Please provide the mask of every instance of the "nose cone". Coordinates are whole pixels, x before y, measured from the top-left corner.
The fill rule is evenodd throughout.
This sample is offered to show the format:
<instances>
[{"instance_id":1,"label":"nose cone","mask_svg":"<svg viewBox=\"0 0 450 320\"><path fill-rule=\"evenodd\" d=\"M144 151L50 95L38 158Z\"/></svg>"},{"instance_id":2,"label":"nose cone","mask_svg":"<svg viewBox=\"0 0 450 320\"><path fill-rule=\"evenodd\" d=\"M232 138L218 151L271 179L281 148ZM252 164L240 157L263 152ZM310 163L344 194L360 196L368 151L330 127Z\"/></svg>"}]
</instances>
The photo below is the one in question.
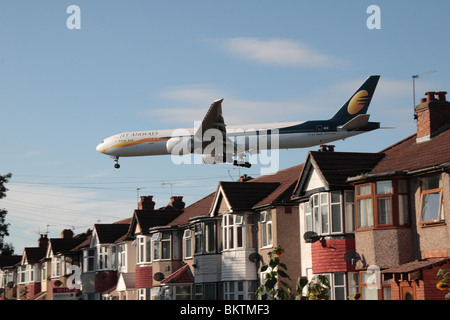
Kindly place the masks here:
<instances>
[{"instance_id":1,"label":"nose cone","mask_svg":"<svg viewBox=\"0 0 450 320\"><path fill-rule=\"evenodd\" d=\"M97 145L96 150L101 153L105 153L107 149L104 142L101 142L101 143Z\"/></svg>"}]
</instances>

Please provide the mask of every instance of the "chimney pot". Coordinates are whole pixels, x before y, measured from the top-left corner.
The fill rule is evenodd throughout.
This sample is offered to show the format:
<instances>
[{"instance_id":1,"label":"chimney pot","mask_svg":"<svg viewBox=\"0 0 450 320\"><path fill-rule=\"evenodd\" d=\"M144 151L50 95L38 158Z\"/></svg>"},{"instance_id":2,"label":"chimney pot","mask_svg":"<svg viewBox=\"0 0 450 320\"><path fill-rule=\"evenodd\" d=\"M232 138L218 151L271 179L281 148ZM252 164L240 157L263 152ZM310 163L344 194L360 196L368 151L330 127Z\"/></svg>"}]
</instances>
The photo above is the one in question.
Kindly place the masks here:
<instances>
[{"instance_id":1,"label":"chimney pot","mask_svg":"<svg viewBox=\"0 0 450 320\"><path fill-rule=\"evenodd\" d=\"M178 209L184 209L185 203L182 201L183 197L184 196L172 196L171 198L171 202L170 204L173 208Z\"/></svg>"},{"instance_id":2,"label":"chimney pot","mask_svg":"<svg viewBox=\"0 0 450 320\"><path fill-rule=\"evenodd\" d=\"M40 238L38 241L38 246L41 248L46 248L48 243L48 239L46 234L42 234L41 233Z\"/></svg>"},{"instance_id":3,"label":"chimney pot","mask_svg":"<svg viewBox=\"0 0 450 320\"><path fill-rule=\"evenodd\" d=\"M73 236L73 231L70 229L63 229L61 233L61 237L65 239L72 238Z\"/></svg>"},{"instance_id":4,"label":"chimney pot","mask_svg":"<svg viewBox=\"0 0 450 320\"><path fill-rule=\"evenodd\" d=\"M436 92L439 101L446 101L446 96L447 92L445 91L439 91L437 92Z\"/></svg>"},{"instance_id":5,"label":"chimney pot","mask_svg":"<svg viewBox=\"0 0 450 320\"><path fill-rule=\"evenodd\" d=\"M431 92L426 92L425 94L427 97L427 101L433 101L435 100L435 96L436 92L430 91Z\"/></svg>"},{"instance_id":6,"label":"chimney pot","mask_svg":"<svg viewBox=\"0 0 450 320\"><path fill-rule=\"evenodd\" d=\"M154 210L155 202L152 200L153 196L142 196L140 198L141 200L138 204L138 209L141 210Z\"/></svg>"}]
</instances>

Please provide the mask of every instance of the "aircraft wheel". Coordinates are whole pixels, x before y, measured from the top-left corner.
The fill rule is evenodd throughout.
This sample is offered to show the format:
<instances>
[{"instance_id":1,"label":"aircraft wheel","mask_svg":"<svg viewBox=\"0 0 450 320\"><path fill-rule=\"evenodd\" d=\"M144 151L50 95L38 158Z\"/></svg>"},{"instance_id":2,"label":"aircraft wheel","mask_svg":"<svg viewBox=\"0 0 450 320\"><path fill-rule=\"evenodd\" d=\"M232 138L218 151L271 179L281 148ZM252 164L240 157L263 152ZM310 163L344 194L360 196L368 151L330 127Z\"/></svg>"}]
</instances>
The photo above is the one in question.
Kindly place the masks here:
<instances>
[{"instance_id":1,"label":"aircraft wheel","mask_svg":"<svg viewBox=\"0 0 450 320\"><path fill-rule=\"evenodd\" d=\"M117 163L113 166L117 169L121 168L119 167L121 166Z\"/></svg>"}]
</instances>

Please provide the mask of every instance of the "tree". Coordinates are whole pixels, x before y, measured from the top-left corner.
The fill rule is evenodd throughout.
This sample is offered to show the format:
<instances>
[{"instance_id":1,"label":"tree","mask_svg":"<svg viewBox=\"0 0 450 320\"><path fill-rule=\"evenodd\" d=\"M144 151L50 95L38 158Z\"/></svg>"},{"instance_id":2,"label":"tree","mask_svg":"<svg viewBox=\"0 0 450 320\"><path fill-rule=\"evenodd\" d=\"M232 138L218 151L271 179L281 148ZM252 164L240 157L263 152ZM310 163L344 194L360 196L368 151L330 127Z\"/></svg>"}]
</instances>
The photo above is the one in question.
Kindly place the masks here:
<instances>
[{"instance_id":1,"label":"tree","mask_svg":"<svg viewBox=\"0 0 450 320\"><path fill-rule=\"evenodd\" d=\"M7 212L8 211L4 209L0 209L0 255L12 255L14 250L11 244L5 244L3 241L4 237L9 236L9 234L8 230L9 224L5 223L5 219ZM1 199L5 197L8 190L5 186L6 182L7 184L12 175L13 174L9 173L5 175L0 175L0 199Z\"/></svg>"},{"instance_id":2,"label":"tree","mask_svg":"<svg viewBox=\"0 0 450 320\"><path fill-rule=\"evenodd\" d=\"M288 270L285 264L281 262L280 257L284 250L281 246L275 247L275 249L268 253L269 257L269 264L261 266L258 273L265 273L264 279L264 283L258 288L256 293L259 300L265 300L271 299L276 300L286 300L290 299L291 291L291 287L284 281L280 278L285 278L290 279L289 275L283 270ZM278 285L281 284L282 286Z\"/></svg>"}]
</instances>

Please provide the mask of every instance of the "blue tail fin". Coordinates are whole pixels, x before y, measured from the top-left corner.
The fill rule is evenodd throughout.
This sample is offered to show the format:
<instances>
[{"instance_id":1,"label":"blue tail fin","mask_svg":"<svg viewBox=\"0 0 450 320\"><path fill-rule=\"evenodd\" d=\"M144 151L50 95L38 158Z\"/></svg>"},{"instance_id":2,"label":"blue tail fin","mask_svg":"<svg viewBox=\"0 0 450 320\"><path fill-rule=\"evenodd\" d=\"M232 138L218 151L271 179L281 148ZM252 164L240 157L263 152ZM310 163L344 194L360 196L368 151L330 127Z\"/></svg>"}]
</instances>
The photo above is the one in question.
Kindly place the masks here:
<instances>
[{"instance_id":1,"label":"blue tail fin","mask_svg":"<svg viewBox=\"0 0 450 320\"><path fill-rule=\"evenodd\" d=\"M379 75L373 75L368 78L362 85L350 98L336 113L330 120L339 124L344 124L358 115L362 114L366 114L377 84L380 77Z\"/></svg>"}]
</instances>

